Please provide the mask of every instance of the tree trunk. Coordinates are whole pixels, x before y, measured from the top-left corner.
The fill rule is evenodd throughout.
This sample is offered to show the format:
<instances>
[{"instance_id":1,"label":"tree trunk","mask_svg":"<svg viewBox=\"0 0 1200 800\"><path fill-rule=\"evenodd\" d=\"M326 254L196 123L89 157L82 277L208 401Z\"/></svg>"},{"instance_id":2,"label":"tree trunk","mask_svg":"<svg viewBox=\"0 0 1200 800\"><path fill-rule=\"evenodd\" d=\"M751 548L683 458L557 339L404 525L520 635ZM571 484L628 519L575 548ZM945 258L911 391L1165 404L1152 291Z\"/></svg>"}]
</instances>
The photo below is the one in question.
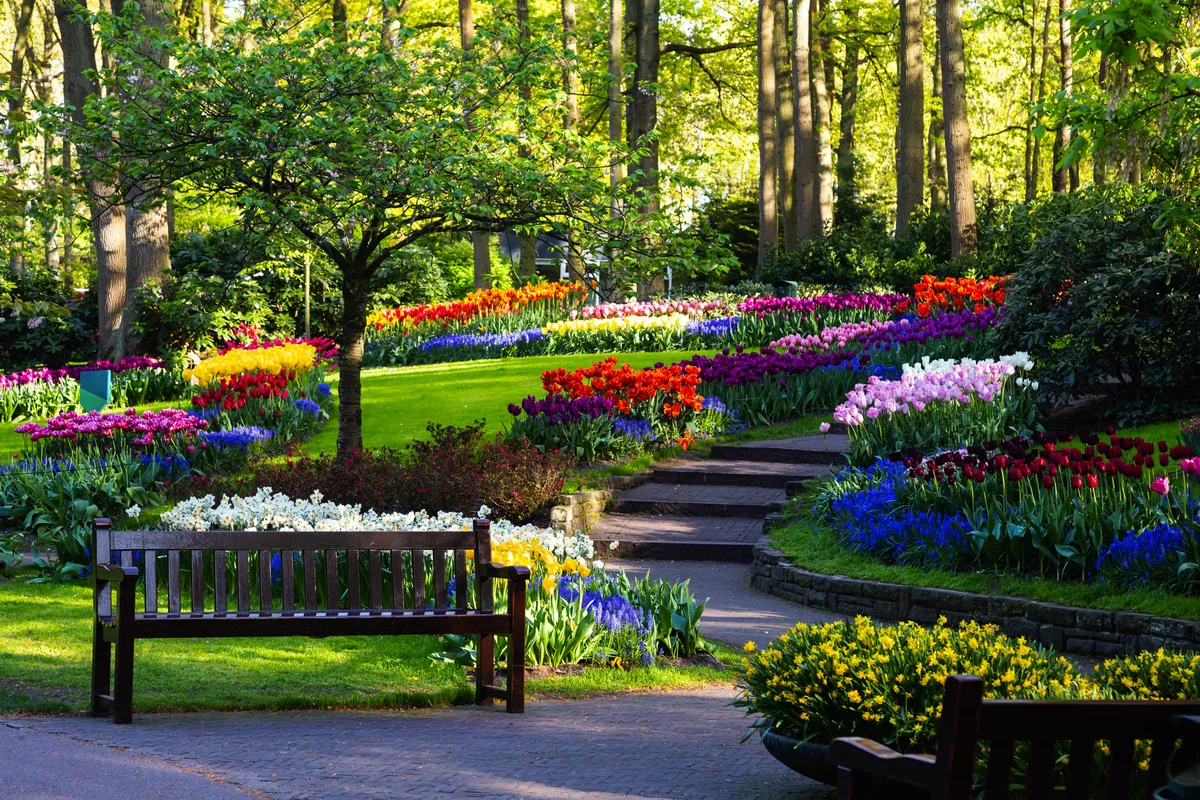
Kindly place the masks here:
<instances>
[{"instance_id":1,"label":"tree trunk","mask_svg":"<svg viewBox=\"0 0 1200 800\"><path fill-rule=\"evenodd\" d=\"M410 0L383 0L382 7L382 17L384 21L382 36L382 42L386 47L394 49L397 45L401 20L406 18L409 12Z\"/></svg>"},{"instance_id":2,"label":"tree trunk","mask_svg":"<svg viewBox=\"0 0 1200 800\"><path fill-rule=\"evenodd\" d=\"M54 34L54 22L48 13L42 13L41 18L43 33L43 54L39 64L42 70L38 78L38 100L47 107L52 101L52 73ZM59 190L63 199L62 210L69 210L65 203L69 193L69 182L65 180L58 186L52 173L56 148L52 129L46 128L43 132L42 171L42 187ZM44 228L45 264L49 273L62 275L62 257L59 232L60 217L53 215L47 219ZM66 235L70 235L70 214L60 218L67 226ZM67 286L68 282L64 277L62 285ZM64 163L64 176L66 167Z\"/></svg>"},{"instance_id":3,"label":"tree trunk","mask_svg":"<svg viewBox=\"0 0 1200 800\"><path fill-rule=\"evenodd\" d=\"M16 28L9 73L8 126L24 119L25 90L24 85L24 72L29 53L33 11L35 6L34 0L21 0L16 21ZM22 157L20 137L14 135L9 142L9 158L12 165L20 166Z\"/></svg>"},{"instance_id":4,"label":"tree trunk","mask_svg":"<svg viewBox=\"0 0 1200 800\"><path fill-rule=\"evenodd\" d=\"M480 232L471 233L473 249L473 283L476 290L490 288L491 283L490 278L491 269L490 256L490 235ZM460 43L464 51L472 50L472 40L475 34L472 0L459 0ZM467 125L471 126L470 114L467 116Z\"/></svg>"},{"instance_id":5,"label":"tree trunk","mask_svg":"<svg viewBox=\"0 0 1200 800\"><path fill-rule=\"evenodd\" d=\"M1027 61L1027 67L1029 83L1028 94L1029 108L1033 108L1036 101L1037 85L1037 38L1036 34L1037 10L1037 0L1032 0L1029 27L1029 45ZM1024 198L1027 203L1036 197L1036 184L1033 169L1034 122L1031 117L1026 127L1023 170L1024 182Z\"/></svg>"},{"instance_id":6,"label":"tree trunk","mask_svg":"<svg viewBox=\"0 0 1200 800\"><path fill-rule=\"evenodd\" d=\"M977 252L977 237L971 153L971 139L968 117L965 82L965 62L961 23L961 8L959 0L937 0L937 9L943 89L943 108L945 120L945 140L951 228L951 254L955 259Z\"/></svg>"},{"instance_id":7,"label":"tree trunk","mask_svg":"<svg viewBox=\"0 0 1200 800\"><path fill-rule=\"evenodd\" d=\"M347 0L333 0L332 5L332 21L334 29L334 34L337 39L345 41L347 36L346 28L348 20L348 4Z\"/></svg>"},{"instance_id":8,"label":"tree trunk","mask_svg":"<svg viewBox=\"0 0 1200 800\"><path fill-rule=\"evenodd\" d=\"M642 174L638 184L648 194L643 212L650 213L658 210L658 183L659 146L657 141L647 136L657 128L657 86L659 78L660 46L659 19L660 0L631 0L629 7L636 10L635 25L635 71L632 91L632 125L628 133L630 138L644 153L639 161L639 168Z\"/></svg>"},{"instance_id":9,"label":"tree trunk","mask_svg":"<svg viewBox=\"0 0 1200 800\"><path fill-rule=\"evenodd\" d=\"M758 102L759 206L758 255L755 277L760 277L764 267L778 249L778 217L777 196L778 190L777 136L775 127L777 110L775 63L775 0L758 0Z\"/></svg>"},{"instance_id":10,"label":"tree trunk","mask_svg":"<svg viewBox=\"0 0 1200 800\"><path fill-rule=\"evenodd\" d=\"M339 344L339 426L337 440L337 459L344 460L363 450L362 429L361 385L362 360L364 351L367 310L370 298L370 275L364 267L356 264L351 268L343 270L342 296L343 300L342 328Z\"/></svg>"},{"instance_id":11,"label":"tree trunk","mask_svg":"<svg viewBox=\"0 0 1200 800\"><path fill-rule=\"evenodd\" d=\"M946 175L945 154L943 146L944 136L944 125L941 112L942 106L940 63L940 53L935 52L932 61L932 94L933 100L931 104L927 151L928 171L928 180L930 188L930 204L932 209L940 212L945 210L947 206Z\"/></svg>"},{"instance_id":12,"label":"tree trunk","mask_svg":"<svg viewBox=\"0 0 1200 800\"><path fill-rule=\"evenodd\" d=\"M774 0L774 58L777 112L776 127L776 142L779 206L781 213L780 227L784 235L784 250L790 252L795 249L797 240L795 189L795 128L790 55L788 36L788 0Z\"/></svg>"},{"instance_id":13,"label":"tree trunk","mask_svg":"<svg viewBox=\"0 0 1200 800\"><path fill-rule=\"evenodd\" d=\"M86 173L81 176L86 187L97 266L97 296L99 308L98 357L118 359L125 353L121 332L125 293L126 252L125 245L125 213L114 186L97 180L93 174ZM99 94L99 87L95 80L96 56L92 31L87 20L76 15L75 6L70 0L55 0L54 9L58 22L63 55L64 100L72 109L72 124L80 128L87 123L83 109L88 97Z\"/></svg>"},{"instance_id":14,"label":"tree trunk","mask_svg":"<svg viewBox=\"0 0 1200 800\"><path fill-rule=\"evenodd\" d=\"M1103 148L1093 148L1092 156L1093 176L1093 184L1098 186L1103 185L1107 182L1107 157ZM1108 93L1109 75L1109 57L1107 53L1102 53L1100 57L1097 79L1098 88L1104 93Z\"/></svg>"},{"instance_id":15,"label":"tree trunk","mask_svg":"<svg viewBox=\"0 0 1200 800\"><path fill-rule=\"evenodd\" d=\"M574 135L577 131L579 120L578 98L579 94L579 78L575 61L578 51L576 28L576 0L561 0L563 44L568 60L563 69L563 85L566 103L563 120L564 131L570 136ZM565 233L565 256L567 264L567 274L573 281L583 278L584 271L577 238L569 228Z\"/></svg>"},{"instance_id":16,"label":"tree trunk","mask_svg":"<svg viewBox=\"0 0 1200 800\"><path fill-rule=\"evenodd\" d=\"M609 82L607 88L608 119L609 125L609 141L614 147L620 144L623 138L622 117L622 52L624 13L622 0L609 0L608 65ZM624 166L619 159L614 158L610 167L610 184L616 187L624 178Z\"/></svg>"},{"instance_id":17,"label":"tree trunk","mask_svg":"<svg viewBox=\"0 0 1200 800\"><path fill-rule=\"evenodd\" d=\"M130 182L126 192L127 209L126 216L127 264L125 294L125 308L122 320L123 336L126 349L132 350L137 337L135 330L137 320L136 300L139 291L148 281L158 278L170 267L168 210L164 195L155 185L156 181L151 175ZM140 0L143 27L162 32L168 24L168 14L159 0ZM147 42L138 40L135 45L140 54L159 66L165 62L166 55ZM151 79L143 72L140 85L145 86ZM146 102L145 98L139 98L139 102Z\"/></svg>"},{"instance_id":18,"label":"tree trunk","mask_svg":"<svg viewBox=\"0 0 1200 800\"><path fill-rule=\"evenodd\" d=\"M1051 7L1050 0L1046 0L1046 4L1043 11L1043 21L1041 37L1041 60L1038 75L1037 103L1041 104L1045 98L1045 86L1047 67L1049 60L1049 31ZM1041 170L1041 137L1034 138L1031 160L1031 169L1033 197L1037 196L1039 189Z\"/></svg>"},{"instance_id":19,"label":"tree trunk","mask_svg":"<svg viewBox=\"0 0 1200 800\"><path fill-rule=\"evenodd\" d=\"M856 177L854 159L854 143L857 101L858 97L860 52L858 40L852 36L848 36L845 41L845 61L839 101L840 109L840 125L836 164L839 200L857 196ZM846 11L847 26L852 30L857 24L858 11L856 5L850 4Z\"/></svg>"},{"instance_id":20,"label":"tree trunk","mask_svg":"<svg viewBox=\"0 0 1200 800\"><path fill-rule=\"evenodd\" d=\"M537 274L535 242L527 236L522 235L518 236L520 253L519 275L527 281L532 280ZM521 49L528 47L530 39L528 0L515 0L516 19ZM523 139L525 131L524 121L529 113L532 96L530 87L527 82L523 82L519 88L519 98L521 105L519 125ZM518 157L523 159L529 157L528 147L522 144L518 146Z\"/></svg>"},{"instance_id":21,"label":"tree trunk","mask_svg":"<svg viewBox=\"0 0 1200 800\"><path fill-rule=\"evenodd\" d=\"M921 0L899 0L900 28L898 51L898 78L899 88L896 171L897 175L896 212L896 236L906 235L913 213L924 204L925 169L924 164L925 116L924 112L923 13Z\"/></svg>"},{"instance_id":22,"label":"tree trunk","mask_svg":"<svg viewBox=\"0 0 1200 800\"><path fill-rule=\"evenodd\" d=\"M1070 0L1059 0L1060 68L1062 91L1069 96L1073 90L1073 69L1072 36L1068 14L1070 13ZM1054 187L1057 192L1077 191L1079 187L1079 171L1077 163L1065 169L1060 166L1061 159L1065 157L1071 144L1072 132L1069 125L1064 124L1059 126L1056 136L1056 142Z\"/></svg>"},{"instance_id":23,"label":"tree trunk","mask_svg":"<svg viewBox=\"0 0 1200 800\"><path fill-rule=\"evenodd\" d=\"M203 44L208 47L212 46L214 39L214 28L213 24L211 0L201 0L200 13L200 18L201 36Z\"/></svg>"},{"instance_id":24,"label":"tree trunk","mask_svg":"<svg viewBox=\"0 0 1200 800\"><path fill-rule=\"evenodd\" d=\"M820 34L811 36L811 71L814 123L816 134L816 203L822 233L828 231L833 225L834 178L832 146L832 127L829 78L832 43L828 35ZM816 12L821 27L828 25L827 0L817 0Z\"/></svg>"},{"instance_id":25,"label":"tree trunk","mask_svg":"<svg viewBox=\"0 0 1200 800\"><path fill-rule=\"evenodd\" d=\"M793 7L793 93L795 113L795 174L798 239L813 238L821 233L817 188L817 144L814 117L811 74L811 0L795 0Z\"/></svg>"}]
</instances>

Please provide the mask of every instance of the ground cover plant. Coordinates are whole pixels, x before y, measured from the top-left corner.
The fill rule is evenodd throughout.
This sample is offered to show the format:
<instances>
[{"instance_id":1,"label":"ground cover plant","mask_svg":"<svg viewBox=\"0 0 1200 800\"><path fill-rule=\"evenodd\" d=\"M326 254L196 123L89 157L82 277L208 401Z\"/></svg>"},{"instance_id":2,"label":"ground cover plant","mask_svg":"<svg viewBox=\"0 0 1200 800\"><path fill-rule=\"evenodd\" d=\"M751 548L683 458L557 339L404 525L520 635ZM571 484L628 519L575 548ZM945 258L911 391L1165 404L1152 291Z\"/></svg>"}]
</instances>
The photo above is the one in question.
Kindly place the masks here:
<instances>
[{"instance_id":1,"label":"ground cover plant","mask_svg":"<svg viewBox=\"0 0 1200 800\"><path fill-rule=\"evenodd\" d=\"M1200 655L1188 653L1145 652L1100 663L1090 674L1079 671L1068 659L1021 639L1005 637L994 627L966 621L953 628L943 619L929 629L911 622L885 627L859 616L853 623L839 622L821 626L800 624L761 650L749 642L739 672L740 698L734 703L754 715L753 730L775 730L798 739L827 743L840 736L865 736L902 752L936 753L944 681L949 675L968 674L983 678L986 699L1124 699L1155 700L1200 698ZM1135 761L1139 773L1149 770L1149 742L1139 743ZM1023 770L1022 743L1018 743L1015 776ZM979 770L983 771L987 756L980 753Z\"/></svg>"}]
</instances>

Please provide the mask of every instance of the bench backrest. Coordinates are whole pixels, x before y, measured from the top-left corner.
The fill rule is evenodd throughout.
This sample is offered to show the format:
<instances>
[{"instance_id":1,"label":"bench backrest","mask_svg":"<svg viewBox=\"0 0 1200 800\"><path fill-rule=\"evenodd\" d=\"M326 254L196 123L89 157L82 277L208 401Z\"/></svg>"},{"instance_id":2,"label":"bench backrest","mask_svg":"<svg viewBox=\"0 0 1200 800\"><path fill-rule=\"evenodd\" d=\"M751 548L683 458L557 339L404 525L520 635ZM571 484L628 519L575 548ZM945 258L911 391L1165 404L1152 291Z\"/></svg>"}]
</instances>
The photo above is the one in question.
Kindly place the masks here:
<instances>
[{"instance_id":1,"label":"bench backrest","mask_svg":"<svg viewBox=\"0 0 1200 800\"><path fill-rule=\"evenodd\" d=\"M984 787L986 799L1010 797L1010 781L1017 742L1023 743L1019 757L1027 766L1025 797L1031 800L1065 796L1054 788L1065 780L1067 799L1132 800L1137 784L1148 799L1166 782L1166 763L1180 733L1172 720L1179 715L1200 715L1200 701L1111 701L983 700L984 681L974 676L950 676L946 682L935 774L931 795L934 800L965 800L972 796L979 742L989 743ZM1108 753L1103 787L1092 786L1099 742L1107 743ZM1134 780L1136 760L1145 759L1145 746L1149 745L1149 780ZM1055 767L1063 754L1068 757L1065 769ZM1143 751L1137 752L1137 740L1141 740Z\"/></svg>"},{"instance_id":2,"label":"bench backrest","mask_svg":"<svg viewBox=\"0 0 1200 800\"><path fill-rule=\"evenodd\" d=\"M140 566L144 583L145 613L160 613L160 570L165 567L165 613L182 614L185 593L189 612L321 611L344 609L400 610L433 608L448 609L452 592L454 609L467 610L471 594L466 563L469 550L479 564L491 561L490 522L476 519L470 531L348 531L344 532L244 531L114 531L106 518L94 521L94 559L103 564L116 552L121 566ZM491 611L491 582L481 579L475 608ZM96 599L98 614L111 614L111 590L106 584Z\"/></svg>"}]
</instances>

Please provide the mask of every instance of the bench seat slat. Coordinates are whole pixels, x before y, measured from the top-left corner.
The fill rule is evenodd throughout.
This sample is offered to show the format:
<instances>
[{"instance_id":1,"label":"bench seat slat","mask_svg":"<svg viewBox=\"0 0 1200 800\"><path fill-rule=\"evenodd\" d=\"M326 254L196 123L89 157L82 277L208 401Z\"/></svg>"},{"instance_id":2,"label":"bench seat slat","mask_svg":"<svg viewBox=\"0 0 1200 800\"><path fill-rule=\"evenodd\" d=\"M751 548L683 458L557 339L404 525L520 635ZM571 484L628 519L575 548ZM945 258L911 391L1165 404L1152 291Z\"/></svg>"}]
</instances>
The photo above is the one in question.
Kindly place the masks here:
<instances>
[{"instance_id":1,"label":"bench seat slat","mask_svg":"<svg viewBox=\"0 0 1200 800\"><path fill-rule=\"evenodd\" d=\"M203 564L204 552L197 549L191 551L191 608L193 612L199 612L204 610L204 604L203 589L204 585Z\"/></svg>"},{"instance_id":2,"label":"bench seat slat","mask_svg":"<svg viewBox=\"0 0 1200 800\"><path fill-rule=\"evenodd\" d=\"M226 554L224 550L216 550L214 554L214 609L218 612L225 612L227 607L227 597Z\"/></svg>"},{"instance_id":3,"label":"bench seat slat","mask_svg":"<svg viewBox=\"0 0 1200 800\"><path fill-rule=\"evenodd\" d=\"M144 595L145 611L149 613L156 613L158 604L157 596L157 553L153 550L145 550L144 555L145 579L145 591Z\"/></svg>"},{"instance_id":4,"label":"bench seat slat","mask_svg":"<svg viewBox=\"0 0 1200 800\"><path fill-rule=\"evenodd\" d=\"M412 611L393 613L367 610L314 615L295 612L285 615L278 611L264 614L252 611L245 615L183 614L173 617L162 615L136 617L134 623L135 635L140 638L276 637L281 636L314 636L426 634L444 633L461 634L507 633L511 622L507 615L448 609L437 613Z\"/></svg>"},{"instance_id":5,"label":"bench seat slat","mask_svg":"<svg viewBox=\"0 0 1200 800\"><path fill-rule=\"evenodd\" d=\"M295 587L294 582L294 550L286 549L281 552L281 574L282 608L287 611L294 610Z\"/></svg>"},{"instance_id":6,"label":"bench seat slat","mask_svg":"<svg viewBox=\"0 0 1200 800\"><path fill-rule=\"evenodd\" d=\"M189 550L193 548L204 550L270 549L277 550L303 543L304 547L317 550L332 549L381 550L394 549L434 548L451 549L459 548L474 549L474 535L472 531L417 531L411 532L367 531L334 532L322 531L113 531L112 550L174 549Z\"/></svg>"}]
</instances>

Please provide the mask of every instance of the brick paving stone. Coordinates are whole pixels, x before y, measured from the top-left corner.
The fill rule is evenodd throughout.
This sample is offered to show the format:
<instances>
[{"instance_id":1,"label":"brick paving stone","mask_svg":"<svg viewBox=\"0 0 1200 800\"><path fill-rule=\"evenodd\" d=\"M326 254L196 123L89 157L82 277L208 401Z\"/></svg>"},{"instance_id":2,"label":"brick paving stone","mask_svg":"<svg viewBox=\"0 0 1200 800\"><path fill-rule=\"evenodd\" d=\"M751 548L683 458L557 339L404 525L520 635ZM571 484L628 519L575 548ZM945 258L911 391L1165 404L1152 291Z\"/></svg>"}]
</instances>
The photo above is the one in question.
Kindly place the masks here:
<instances>
[{"instance_id":1,"label":"brick paving stone","mask_svg":"<svg viewBox=\"0 0 1200 800\"><path fill-rule=\"evenodd\" d=\"M664 694L627 695L578 701L530 703L525 715L506 715L500 706L400 712L246 712L183 714L138 714L130 727L82 717L8 719L26 739L29 758L57 741L119 749L130 758L151 759L168 768L202 773L270 798L435 798L460 797L564 799L636 797L700 800L748 799L801 800L833 797L828 789L799 777L774 761L756 740L741 744L747 721L728 705L735 695L731 686ZM89 794L102 797L127 797L117 782L92 784ZM13 785L4 796L37 797L36 786ZM164 792L161 797L224 797L197 790L189 794ZM8 765L0 764L0 788L12 775Z\"/></svg>"}]
</instances>

